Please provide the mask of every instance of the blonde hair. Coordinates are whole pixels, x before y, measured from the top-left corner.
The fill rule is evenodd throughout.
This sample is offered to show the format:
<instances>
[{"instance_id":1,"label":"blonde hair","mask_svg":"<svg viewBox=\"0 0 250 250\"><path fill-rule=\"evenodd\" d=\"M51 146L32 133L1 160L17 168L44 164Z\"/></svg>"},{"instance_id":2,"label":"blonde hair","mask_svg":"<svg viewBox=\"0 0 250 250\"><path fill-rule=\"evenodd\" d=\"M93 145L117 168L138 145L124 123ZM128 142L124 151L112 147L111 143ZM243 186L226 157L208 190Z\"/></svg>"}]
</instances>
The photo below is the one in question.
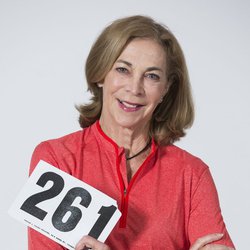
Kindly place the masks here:
<instances>
[{"instance_id":1,"label":"blonde hair","mask_svg":"<svg viewBox=\"0 0 250 250\"><path fill-rule=\"evenodd\" d=\"M184 56L181 48L177 40L171 32L165 26L158 23L149 17L136 15L116 20L104 29L93 45L88 56L86 63L85 70L88 87L88 89L92 94L91 102L77 107L80 113L79 122L82 128L89 126L99 119L102 111L102 88L97 87L97 83L103 82L105 77L127 44L132 40L136 38L149 38L154 40L160 44L166 53L167 70L167 76L169 87L168 91L164 97L162 102L156 108L151 119L149 135L159 144L167 144L172 143L185 135L185 129L192 125L194 117L194 110L187 68Z\"/></svg>"}]
</instances>

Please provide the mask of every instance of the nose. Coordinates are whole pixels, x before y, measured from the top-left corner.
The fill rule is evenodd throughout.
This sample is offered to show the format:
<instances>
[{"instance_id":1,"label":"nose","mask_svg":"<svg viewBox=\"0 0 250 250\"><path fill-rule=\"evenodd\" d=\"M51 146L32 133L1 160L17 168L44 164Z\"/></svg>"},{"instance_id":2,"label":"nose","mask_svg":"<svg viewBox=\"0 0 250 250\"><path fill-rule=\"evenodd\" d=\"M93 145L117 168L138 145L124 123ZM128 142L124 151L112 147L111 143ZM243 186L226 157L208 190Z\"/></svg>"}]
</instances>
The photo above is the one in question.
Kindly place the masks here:
<instances>
[{"instance_id":1,"label":"nose","mask_svg":"<svg viewBox=\"0 0 250 250\"><path fill-rule=\"evenodd\" d=\"M133 77L129 79L125 87L127 92L131 92L134 95L139 96L144 94L144 89L143 78L140 76L133 76Z\"/></svg>"}]
</instances>

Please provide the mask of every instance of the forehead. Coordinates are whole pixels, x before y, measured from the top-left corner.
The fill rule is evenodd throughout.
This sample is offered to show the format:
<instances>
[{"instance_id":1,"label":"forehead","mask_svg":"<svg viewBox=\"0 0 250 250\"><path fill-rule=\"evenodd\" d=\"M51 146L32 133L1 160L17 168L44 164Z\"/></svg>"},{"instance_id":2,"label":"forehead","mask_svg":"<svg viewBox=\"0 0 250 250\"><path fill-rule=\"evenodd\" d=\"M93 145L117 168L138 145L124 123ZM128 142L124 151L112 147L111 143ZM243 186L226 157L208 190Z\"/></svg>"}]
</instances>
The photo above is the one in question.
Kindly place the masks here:
<instances>
[{"instance_id":1,"label":"forehead","mask_svg":"<svg viewBox=\"0 0 250 250\"><path fill-rule=\"evenodd\" d=\"M133 65L135 65L139 64L144 65L148 67L156 66L165 69L166 65L166 54L164 50L160 44L154 40L152 39L146 39L136 38L129 42L120 55L117 60L121 59L129 62Z\"/></svg>"}]
</instances>

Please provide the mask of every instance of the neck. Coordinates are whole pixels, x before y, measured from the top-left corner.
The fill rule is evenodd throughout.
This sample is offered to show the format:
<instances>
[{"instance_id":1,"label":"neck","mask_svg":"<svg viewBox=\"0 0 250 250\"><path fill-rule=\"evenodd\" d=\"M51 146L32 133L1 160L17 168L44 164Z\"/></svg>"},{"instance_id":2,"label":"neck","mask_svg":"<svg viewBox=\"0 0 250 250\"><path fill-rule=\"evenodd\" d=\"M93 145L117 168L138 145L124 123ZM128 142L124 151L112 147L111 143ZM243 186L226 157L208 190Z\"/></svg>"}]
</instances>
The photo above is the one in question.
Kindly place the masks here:
<instances>
[{"instance_id":1,"label":"neck","mask_svg":"<svg viewBox=\"0 0 250 250\"><path fill-rule=\"evenodd\" d=\"M133 128L129 128L120 126L106 126L104 122L100 118L100 125L105 134L109 136L112 140L116 142L119 147L124 147L126 152L127 157L133 156L146 147L147 148L149 148L145 146L150 142L149 137L148 128L146 127L141 127L137 129Z\"/></svg>"},{"instance_id":2,"label":"neck","mask_svg":"<svg viewBox=\"0 0 250 250\"><path fill-rule=\"evenodd\" d=\"M145 146L139 151L135 154L130 156L126 156L126 160L128 161L136 157L141 155L146 151L147 151L151 144L151 140L149 140Z\"/></svg>"}]
</instances>

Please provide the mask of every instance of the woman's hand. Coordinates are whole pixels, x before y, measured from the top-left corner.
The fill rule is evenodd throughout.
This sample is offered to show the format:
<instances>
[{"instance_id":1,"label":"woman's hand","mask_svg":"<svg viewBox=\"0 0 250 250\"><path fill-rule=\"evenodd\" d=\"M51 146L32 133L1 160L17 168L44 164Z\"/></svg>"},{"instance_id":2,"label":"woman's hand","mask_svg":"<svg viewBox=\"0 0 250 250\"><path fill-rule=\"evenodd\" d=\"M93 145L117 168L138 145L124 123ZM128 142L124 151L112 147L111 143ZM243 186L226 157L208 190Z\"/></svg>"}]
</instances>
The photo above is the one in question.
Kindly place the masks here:
<instances>
[{"instance_id":1,"label":"woman's hand","mask_svg":"<svg viewBox=\"0 0 250 250\"><path fill-rule=\"evenodd\" d=\"M101 242L90 236L83 236L77 244L75 248L75 250L82 250L86 249L99 250L110 250L110 248L105 244Z\"/></svg>"},{"instance_id":2,"label":"woman's hand","mask_svg":"<svg viewBox=\"0 0 250 250\"><path fill-rule=\"evenodd\" d=\"M216 244L210 244L213 242L219 240L223 237L223 234L210 234L203 237L197 239L194 244L193 244L189 250L235 250L234 248L228 247L224 245Z\"/></svg>"}]
</instances>

